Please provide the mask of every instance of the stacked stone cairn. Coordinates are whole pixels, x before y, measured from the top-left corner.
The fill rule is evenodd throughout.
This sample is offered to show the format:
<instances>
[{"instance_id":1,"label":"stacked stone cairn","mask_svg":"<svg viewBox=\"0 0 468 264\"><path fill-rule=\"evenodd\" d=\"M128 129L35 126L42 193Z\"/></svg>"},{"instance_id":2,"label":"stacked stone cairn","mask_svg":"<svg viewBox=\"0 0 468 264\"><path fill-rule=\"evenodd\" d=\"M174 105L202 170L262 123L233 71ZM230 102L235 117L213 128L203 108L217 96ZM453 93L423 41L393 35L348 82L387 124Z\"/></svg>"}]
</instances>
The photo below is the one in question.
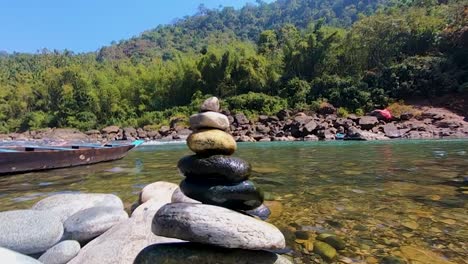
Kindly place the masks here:
<instances>
[{"instance_id":1,"label":"stacked stone cairn","mask_svg":"<svg viewBox=\"0 0 468 264\"><path fill-rule=\"evenodd\" d=\"M184 157L178 162L178 168L185 178L180 184L179 196L186 197L176 202L173 195L173 203L167 204L160 209L153 218L152 231L156 235L190 241L185 243L157 244L142 250L134 263L148 263L153 260L163 263L222 263L291 263L288 258L277 254L285 249L285 239L281 231L274 226L261 220L267 218L269 214L268 208L263 205L263 193L257 188L253 182L248 180L251 170L250 164L242 159L230 156L236 151L237 145L232 136L226 132L230 126L228 118L219 112L219 101L215 96L206 100L202 105L199 113L190 117L190 123L193 133L187 138L187 146L197 154Z\"/></svg>"}]
</instances>

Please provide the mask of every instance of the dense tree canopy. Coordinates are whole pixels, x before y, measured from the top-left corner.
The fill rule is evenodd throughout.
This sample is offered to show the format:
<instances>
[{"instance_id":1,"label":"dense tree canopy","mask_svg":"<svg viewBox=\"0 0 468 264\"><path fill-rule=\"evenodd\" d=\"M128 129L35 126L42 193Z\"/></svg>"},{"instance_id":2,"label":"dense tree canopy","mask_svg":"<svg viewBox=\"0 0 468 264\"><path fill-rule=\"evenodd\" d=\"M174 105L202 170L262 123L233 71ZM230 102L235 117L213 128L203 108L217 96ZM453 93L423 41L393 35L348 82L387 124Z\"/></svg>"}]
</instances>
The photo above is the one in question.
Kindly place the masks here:
<instances>
[{"instance_id":1,"label":"dense tree canopy","mask_svg":"<svg viewBox=\"0 0 468 264\"><path fill-rule=\"evenodd\" d=\"M466 1L385 1L343 0L339 1L319 0L279 0L270 4L260 1L255 5L248 5L239 10L225 8L212 10L201 7L198 14L143 33L141 36L106 47L95 53L75 54L69 51L53 51L43 50L36 54L0 54L0 132L34 129L51 126L58 127L74 127L84 130L112 124L139 126L165 123L172 117L185 116L197 110L196 106L206 95L216 95L224 99L224 106L236 111L243 111L251 114L274 113L283 108L312 109L320 102L325 100L353 112L362 112L377 107L385 107L390 101L419 96L431 97L449 93L466 93L468 89L468 9Z\"/></svg>"}]
</instances>

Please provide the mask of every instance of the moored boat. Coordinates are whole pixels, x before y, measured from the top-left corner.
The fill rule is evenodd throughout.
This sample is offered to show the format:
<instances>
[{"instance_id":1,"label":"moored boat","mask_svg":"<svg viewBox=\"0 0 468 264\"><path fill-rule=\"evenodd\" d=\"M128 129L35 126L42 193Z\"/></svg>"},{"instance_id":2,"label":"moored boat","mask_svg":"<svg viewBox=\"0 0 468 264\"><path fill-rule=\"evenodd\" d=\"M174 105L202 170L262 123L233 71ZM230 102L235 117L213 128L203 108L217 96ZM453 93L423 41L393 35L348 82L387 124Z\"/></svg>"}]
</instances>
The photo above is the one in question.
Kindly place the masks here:
<instances>
[{"instance_id":1,"label":"moored boat","mask_svg":"<svg viewBox=\"0 0 468 264\"><path fill-rule=\"evenodd\" d=\"M130 150L143 143L145 141L137 140L130 143L98 145L99 144L80 144L65 146L28 146L0 147L0 175L21 173L33 171L47 170L93 164L102 162L111 161L123 158Z\"/></svg>"}]
</instances>

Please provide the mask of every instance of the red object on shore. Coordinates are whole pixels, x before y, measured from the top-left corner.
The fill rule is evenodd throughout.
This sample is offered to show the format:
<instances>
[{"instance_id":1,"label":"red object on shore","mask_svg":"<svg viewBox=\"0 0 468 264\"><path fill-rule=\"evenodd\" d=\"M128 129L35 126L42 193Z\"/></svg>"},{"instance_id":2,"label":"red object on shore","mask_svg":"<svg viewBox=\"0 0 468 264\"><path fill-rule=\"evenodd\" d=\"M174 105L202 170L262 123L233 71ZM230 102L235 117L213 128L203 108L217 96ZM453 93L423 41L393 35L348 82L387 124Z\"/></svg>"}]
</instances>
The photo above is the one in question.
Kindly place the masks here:
<instances>
[{"instance_id":1,"label":"red object on shore","mask_svg":"<svg viewBox=\"0 0 468 264\"><path fill-rule=\"evenodd\" d=\"M388 120L392 119L392 115L390 111L387 109L383 109L385 110L378 110L382 116Z\"/></svg>"}]
</instances>

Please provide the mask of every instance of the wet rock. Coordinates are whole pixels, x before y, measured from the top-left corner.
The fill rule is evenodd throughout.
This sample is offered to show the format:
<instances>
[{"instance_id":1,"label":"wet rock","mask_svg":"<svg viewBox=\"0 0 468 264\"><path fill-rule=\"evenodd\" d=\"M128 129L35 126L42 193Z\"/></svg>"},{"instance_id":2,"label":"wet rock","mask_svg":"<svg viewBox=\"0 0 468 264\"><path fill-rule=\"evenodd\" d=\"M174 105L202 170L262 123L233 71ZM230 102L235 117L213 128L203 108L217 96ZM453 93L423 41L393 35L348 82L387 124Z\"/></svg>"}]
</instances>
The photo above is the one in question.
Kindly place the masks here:
<instances>
[{"instance_id":1,"label":"wet rock","mask_svg":"<svg viewBox=\"0 0 468 264\"><path fill-rule=\"evenodd\" d=\"M79 242L72 240L67 240L59 243L49 249L43 254L39 257L39 261L45 264L66 264L78 254L81 248Z\"/></svg>"},{"instance_id":2,"label":"wet rock","mask_svg":"<svg viewBox=\"0 0 468 264\"><path fill-rule=\"evenodd\" d=\"M200 108L200 112L206 112L208 111L219 112L220 108L219 99L216 97L210 97L203 102Z\"/></svg>"},{"instance_id":3,"label":"wet rock","mask_svg":"<svg viewBox=\"0 0 468 264\"><path fill-rule=\"evenodd\" d=\"M378 125L378 119L374 116L363 116L359 119L359 123L358 123L362 129L369 130L371 130L377 123Z\"/></svg>"},{"instance_id":4,"label":"wet rock","mask_svg":"<svg viewBox=\"0 0 468 264\"><path fill-rule=\"evenodd\" d=\"M25 210L17 210L11 211L0 212L0 247L4 247L23 254L33 254L43 252L50 248L60 240L63 234L63 226L59 216L52 212L47 211Z\"/></svg>"},{"instance_id":5,"label":"wet rock","mask_svg":"<svg viewBox=\"0 0 468 264\"><path fill-rule=\"evenodd\" d=\"M283 206L281 202L279 201L264 201L264 204L269 208L271 212L270 216L272 219L280 217L283 212Z\"/></svg>"},{"instance_id":6,"label":"wet rock","mask_svg":"<svg viewBox=\"0 0 468 264\"><path fill-rule=\"evenodd\" d=\"M182 174L188 178L191 179L202 181L222 182L235 183L243 181L247 179L251 172L251 165L247 162L240 158L218 155L210 156L210 157L195 155L191 155L180 159L177 166Z\"/></svg>"},{"instance_id":7,"label":"wet rock","mask_svg":"<svg viewBox=\"0 0 468 264\"><path fill-rule=\"evenodd\" d=\"M181 182L180 187L183 193L189 197L205 204L209 204L238 210L251 210L260 206L263 202L263 193L250 181L244 181L234 185L219 185L204 183L190 181L186 179Z\"/></svg>"},{"instance_id":8,"label":"wet rock","mask_svg":"<svg viewBox=\"0 0 468 264\"><path fill-rule=\"evenodd\" d=\"M295 234L294 232L296 239L307 240L309 239L309 233L306 231L295 231Z\"/></svg>"},{"instance_id":9,"label":"wet rock","mask_svg":"<svg viewBox=\"0 0 468 264\"><path fill-rule=\"evenodd\" d=\"M318 141L319 139L317 136L313 135L308 135L304 137L304 141Z\"/></svg>"},{"instance_id":10,"label":"wet rock","mask_svg":"<svg viewBox=\"0 0 468 264\"><path fill-rule=\"evenodd\" d=\"M316 240L322 241L330 245L336 249L337 250L341 250L345 249L346 245L346 243L339 237L333 234L324 233L317 236Z\"/></svg>"},{"instance_id":11,"label":"wet rock","mask_svg":"<svg viewBox=\"0 0 468 264\"><path fill-rule=\"evenodd\" d=\"M214 129L208 130L201 130L198 132L193 133L188 137L187 142L188 147L193 151L198 154L221 154L230 155L234 153L237 147L236 143L231 135L223 131Z\"/></svg>"},{"instance_id":12,"label":"wet rock","mask_svg":"<svg viewBox=\"0 0 468 264\"><path fill-rule=\"evenodd\" d=\"M120 198L114 195L110 194L92 194L70 193L65 194L58 194L50 196L36 203L31 209L52 212L60 217L62 222L66 220L70 216L81 210L93 207L111 207L118 208L122 210L124 209L123 204Z\"/></svg>"},{"instance_id":13,"label":"wet rock","mask_svg":"<svg viewBox=\"0 0 468 264\"><path fill-rule=\"evenodd\" d=\"M37 260L26 255L24 255L6 248L0 247L0 259L2 263L9 264L43 264L43 263Z\"/></svg>"},{"instance_id":14,"label":"wet rock","mask_svg":"<svg viewBox=\"0 0 468 264\"><path fill-rule=\"evenodd\" d=\"M177 188L173 193L171 200L172 203L202 203L189 197L184 194L180 189L181 188Z\"/></svg>"},{"instance_id":15,"label":"wet rock","mask_svg":"<svg viewBox=\"0 0 468 264\"><path fill-rule=\"evenodd\" d=\"M82 210L69 217L64 223L64 238L69 239L76 240L80 242L86 242L102 234L113 226L128 218L127 214L123 209L112 207L94 207Z\"/></svg>"},{"instance_id":16,"label":"wet rock","mask_svg":"<svg viewBox=\"0 0 468 264\"><path fill-rule=\"evenodd\" d=\"M220 113L210 111L192 115L189 120L190 124L190 127L195 130L206 128L214 128L222 130L225 130L229 128L230 124L228 118L224 115Z\"/></svg>"},{"instance_id":17,"label":"wet rock","mask_svg":"<svg viewBox=\"0 0 468 264\"><path fill-rule=\"evenodd\" d=\"M153 198L156 198L161 199L161 197L170 197L165 202L169 203L171 200L172 195L174 192L178 187L178 185L176 184L162 181L158 181L147 185L142 189L140 196L140 203L144 203L148 201Z\"/></svg>"},{"instance_id":18,"label":"wet rock","mask_svg":"<svg viewBox=\"0 0 468 264\"><path fill-rule=\"evenodd\" d=\"M262 220L266 220L271 214L271 212L269 208L264 204L262 204L262 205L252 210L248 210L244 212L250 215L259 217Z\"/></svg>"},{"instance_id":19,"label":"wet rock","mask_svg":"<svg viewBox=\"0 0 468 264\"><path fill-rule=\"evenodd\" d=\"M216 206L201 204L174 203L163 206L156 214L153 219L152 226L153 233L161 236L177 238L189 241L220 246L227 248L237 248L259 250L283 249L285 246L285 240L283 235L275 226L240 213L231 210Z\"/></svg>"},{"instance_id":20,"label":"wet rock","mask_svg":"<svg viewBox=\"0 0 468 264\"><path fill-rule=\"evenodd\" d=\"M379 263L380 264L406 264L406 262L402 259L398 257L394 256L385 256L387 257L383 257Z\"/></svg>"},{"instance_id":21,"label":"wet rock","mask_svg":"<svg viewBox=\"0 0 468 264\"><path fill-rule=\"evenodd\" d=\"M142 264L163 263L172 264L186 263L189 259L191 264L232 264L230 263L243 264L255 263L262 264L291 264L291 262L287 259L274 253L266 251L257 251L241 249L230 249L193 243L173 243L169 244L161 244L149 246L139 253L133 264Z\"/></svg>"},{"instance_id":22,"label":"wet rock","mask_svg":"<svg viewBox=\"0 0 468 264\"><path fill-rule=\"evenodd\" d=\"M319 255L324 259L328 261L331 261L335 259L337 255L335 248L324 242L319 241L315 241L314 243L314 247L313 252Z\"/></svg>"},{"instance_id":23,"label":"wet rock","mask_svg":"<svg viewBox=\"0 0 468 264\"><path fill-rule=\"evenodd\" d=\"M413 263L421 263L442 264L454 264L454 263L446 260L437 254L430 251L412 246L401 246L400 250L403 256L404 257L409 260Z\"/></svg>"}]
</instances>

